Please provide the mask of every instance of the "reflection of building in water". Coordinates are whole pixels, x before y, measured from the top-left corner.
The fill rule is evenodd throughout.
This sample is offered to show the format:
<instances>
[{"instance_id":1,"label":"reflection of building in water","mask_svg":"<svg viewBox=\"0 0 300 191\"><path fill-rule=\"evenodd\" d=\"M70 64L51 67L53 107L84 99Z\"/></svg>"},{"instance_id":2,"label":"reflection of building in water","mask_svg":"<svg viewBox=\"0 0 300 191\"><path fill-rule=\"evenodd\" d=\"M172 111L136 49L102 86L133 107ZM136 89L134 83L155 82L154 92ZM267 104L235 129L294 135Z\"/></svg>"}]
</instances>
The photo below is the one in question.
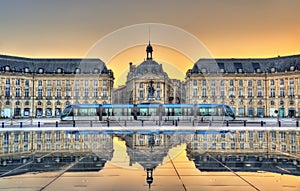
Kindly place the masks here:
<instances>
[{"instance_id":1,"label":"reflection of building in water","mask_svg":"<svg viewBox=\"0 0 300 191\"><path fill-rule=\"evenodd\" d=\"M300 135L298 131L277 131L236 131L225 134L195 134L193 139L187 147L187 154L190 159L194 161L197 168L202 171L228 171L229 168L234 171L257 171L261 170L266 171L282 173L288 173L300 175L300 149L299 151Z\"/></svg>"},{"instance_id":2,"label":"reflection of building in water","mask_svg":"<svg viewBox=\"0 0 300 191\"><path fill-rule=\"evenodd\" d=\"M232 151L244 153L247 152L278 152L283 152L292 154L296 155L300 155L300 131L282 131L276 130L272 131L259 130L255 131L243 130L233 131L231 133L209 134L209 132L206 134L195 134L189 146L194 150L199 150L220 151L225 151L223 152Z\"/></svg>"},{"instance_id":3,"label":"reflection of building in water","mask_svg":"<svg viewBox=\"0 0 300 191\"><path fill-rule=\"evenodd\" d=\"M147 174L146 180L150 188L150 186L153 181L153 170L162 163L163 159L167 156L169 149L186 142L188 136L179 135L161 134L151 134L135 133L137 134L127 135L124 137L126 144L127 148L127 152L130 158L130 165L135 164L133 163L138 163L146 170Z\"/></svg>"},{"instance_id":4,"label":"reflection of building in water","mask_svg":"<svg viewBox=\"0 0 300 191\"><path fill-rule=\"evenodd\" d=\"M1 171L9 171L8 169L30 162L29 172L34 170L38 171L57 170L59 166L74 162L74 164L70 170L72 171L89 170L100 170L104 165L107 160L111 160L113 153L113 143L111 135L101 134L98 132L78 132L56 131L9 131L5 132L0 132L0 165L4 167ZM47 163L47 168L42 170L45 163Z\"/></svg>"}]
</instances>

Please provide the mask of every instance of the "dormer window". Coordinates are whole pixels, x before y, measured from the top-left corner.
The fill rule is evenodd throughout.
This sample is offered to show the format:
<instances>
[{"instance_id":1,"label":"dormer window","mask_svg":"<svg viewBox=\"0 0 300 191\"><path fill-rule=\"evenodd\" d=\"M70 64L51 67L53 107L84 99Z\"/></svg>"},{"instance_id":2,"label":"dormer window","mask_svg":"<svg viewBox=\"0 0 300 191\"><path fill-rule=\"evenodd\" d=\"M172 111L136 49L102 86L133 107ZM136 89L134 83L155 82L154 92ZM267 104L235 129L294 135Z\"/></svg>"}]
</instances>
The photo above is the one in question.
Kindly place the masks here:
<instances>
[{"instance_id":1,"label":"dormer window","mask_svg":"<svg viewBox=\"0 0 300 191\"><path fill-rule=\"evenodd\" d=\"M63 73L63 69L61 68L57 68L56 72L59 74Z\"/></svg>"},{"instance_id":2,"label":"dormer window","mask_svg":"<svg viewBox=\"0 0 300 191\"><path fill-rule=\"evenodd\" d=\"M10 71L10 67L9 66L5 66L5 68L4 68L6 72L9 72Z\"/></svg>"},{"instance_id":3,"label":"dormer window","mask_svg":"<svg viewBox=\"0 0 300 191\"><path fill-rule=\"evenodd\" d=\"M220 73L224 73L226 71L222 68L218 71L220 71Z\"/></svg>"},{"instance_id":4,"label":"dormer window","mask_svg":"<svg viewBox=\"0 0 300 191\"><path fill-rule=\"evenodd\" d=\"M93 74L94 72L95 74L99 73L100 70L98 68L94 68Z\"/></svg>"},{"instance_id":5,"label":"dormer window","mask_svg":"<svg viewBox=\"0 0 300 191\"><path fill-rule=\"evenodd\" d=\"M203 73L207 73L207 69L206 68L202 68L201 71Z\"/></svg>"},{"instance_id":6,"label":"dormer window","mask_svg":"<svg viewBox=\"0 0 300 191\"><path fill-rule=\"evenodd\" d=\"M38 71L39 74L43 74L44 73L44 69L43 68L39 68Z\"/></svg>"},{"instance_id":7,"label":"dormer window","mask_svg":"<svg viewBox=\"0 0 300 191\"><path fill-rule=\"evenodd\" d=\"M256 73L261 73L261 69L259 68L257 68L256 71Z\"/></svg>"},{"instance_id":8,"label":"dormer window","mask_svg":"<svg viewBox=\"0 0 300 191\"><path fill-rule=\"evenodd\" d=\"M80 68L76 68L75 70L75 74L80 74L81 73L81 69Z\"/></svg>"},{"instance_id":9,"label":"dormer window","mask_svg":"<svg viewBox=\"0 0 300 191\"><path fill-rule=\"evenodd\" d=\"M31 72L30 71L28 67L26 67L25 69L24 67L24 72L27 73Z\"/></svg>"},{"instance_id":10,"label":"dormer window","mask_svg":"<svg viewBox=\"0 0 300 191\"><path fill-rule=\"evenodd\" d=\"M273 73L277 72L276 71L276 70L273 66L271 69L272 74Z\"/></svg>"},{"instance_id":11,"label":"dormer window","mask_svg":"<svg viewBox=\"0 0 300 191\"><path fill-rule=\"evenodd\" d=\"M295 70L295 66L290 66L290 71L294 71Z\"/></svg>"},{"instance_id":12,"label":"dormer window","mask_svg":"<svg viewBox=\"0 0 300 191\"><path fill-rule=\"evenodd\" d=\"M238 73L242 73L243 72L242 68L238 68L237 71Z\"/></svg>"}]
</instances>

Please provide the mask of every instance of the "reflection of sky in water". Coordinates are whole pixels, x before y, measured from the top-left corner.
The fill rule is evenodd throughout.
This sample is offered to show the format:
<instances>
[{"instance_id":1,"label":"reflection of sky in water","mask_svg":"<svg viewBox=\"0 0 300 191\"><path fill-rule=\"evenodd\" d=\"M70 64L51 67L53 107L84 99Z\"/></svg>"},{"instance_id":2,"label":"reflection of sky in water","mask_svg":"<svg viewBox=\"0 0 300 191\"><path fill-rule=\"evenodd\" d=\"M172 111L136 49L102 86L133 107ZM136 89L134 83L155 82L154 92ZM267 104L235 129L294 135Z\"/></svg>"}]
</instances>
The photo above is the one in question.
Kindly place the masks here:
<instances>
[{"instance_id":1,"label":"reflection of sky in water","mask_svg":"<svg viewBox=\"0 0 300 191\"><path fill-rule=\"evenodd\" d=\"M290 153L277 149L263 147L260 149L257 143L269 140L269 144L272 145L272 139L276 138L279 145L285 144L287 148L299 143L299 132L289 132L284 135L281 131L260 133L259 131L238 131L219 134L208 130L206 135L202 130L200 134L169 134L158 133L150 134L145 132L138 134L134 133L115 136L96 131L86 132L67 132L60 131L59 140L57 131L52 131L49 136L47 131L33 131L35 144L42 143L44 150L30 152L31 139L25 140L24 131L8 132L0 132L3 138L1 144L1 172L0 189L27 190L75 190L148 190L146 170L152 168L151 190L256 190L281 190L288 187L293 190L298 190L300 186L299 152ZM233 142L239 144L244 141L236 139L247 138L253 136L255 150L247 149L246 145L244 149L231 148ZM6 144L12 142L10 148L15 149L18 144L20 150L6 153L3 152ZM216 136L217 148L208 147L204 150L203 143L212 143ZM60 149L50 146L51 150L47 150L47 142L56 145L61 142ZM224 136L228 145L226 151L222 150L222 140ZM24 152L24 144L29 144L29 149ZM5 140L5 133L10 133L9 140ZM68 149L63 149L68 143L70 143ZM40 141L38 132L42 132ZM19 144L17 141L16 134L18 134ZM78 142L82 144L75 146Z\"/></svg>"}]
</instances>

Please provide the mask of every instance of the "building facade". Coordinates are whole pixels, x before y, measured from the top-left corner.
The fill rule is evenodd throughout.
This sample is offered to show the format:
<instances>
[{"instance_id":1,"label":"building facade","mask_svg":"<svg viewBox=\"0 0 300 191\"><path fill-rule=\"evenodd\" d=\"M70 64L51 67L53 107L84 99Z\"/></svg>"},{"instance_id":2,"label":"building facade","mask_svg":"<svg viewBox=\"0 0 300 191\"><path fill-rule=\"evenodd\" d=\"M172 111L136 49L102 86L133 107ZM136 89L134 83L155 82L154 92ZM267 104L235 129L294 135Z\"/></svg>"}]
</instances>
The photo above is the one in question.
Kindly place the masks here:
<instances>
[{"instance_id":1,"label":"building facade","mask_svg":"<svg viewBox=\"0 0 300 191\"><path fill-rule=\"evenodd\" d=\"M129 62L129 71L126 82L125 86L120 87L114 91L114 103L126 104L153 103L162 103L160 104L169 103L181 103L184 101L183 88L183 83L178 80L169 78L167 73L163 71L163 66L155 61L154 61L152 57L153 49L150 42L146 48L146 59L140 64L136 66Z\"/></svg>"},{"instance_id":2,"label":"building facade","mask_svg":"<svg viewBox=\"0 0 300 191\"><path fill-rule=\"evenodd\" d=\"M107 68L101 60L97 59L36 59L6 56L0 56L0 68L1 80L0 93L0 107L1 117L50 117L59 116L62 109L67 105L75 103L111 103L111 98L114 79L113 72Z\"/></svg>"},{"instance_id":3,"label":"building facade","mask_svg":"<svg viewBox=\"0 0 300 191\"><path fill-rule=\"evenodd\" d=\"M300 55L262 59L201 59L194 64L193 68L188 70L186 74L187 94L186 98L188 103L224 103L229 105L234 109L237 116L258 116L262 117L267 116L273 117L279 115L279 117L298 117L300 110L300 104L299 100L300 96L300 82L299 78L300 70Z\"/></svg>"}]
</instances>

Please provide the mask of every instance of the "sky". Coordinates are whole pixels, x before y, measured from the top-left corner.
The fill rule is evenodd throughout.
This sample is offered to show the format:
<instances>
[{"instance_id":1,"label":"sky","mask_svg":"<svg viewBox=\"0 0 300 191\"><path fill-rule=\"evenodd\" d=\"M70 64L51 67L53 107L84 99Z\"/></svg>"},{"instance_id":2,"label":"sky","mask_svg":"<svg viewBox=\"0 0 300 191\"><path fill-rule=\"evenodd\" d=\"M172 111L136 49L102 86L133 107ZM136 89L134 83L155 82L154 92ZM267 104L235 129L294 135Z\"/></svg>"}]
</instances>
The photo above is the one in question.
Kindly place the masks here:
<instances>
[{"instance_id":1,"label":"sky","mask_svg":"<svg viewBox=\"0 0 300 191\"><path fill-rule=\"evenodd\" d=\"M14 0L8 1L0 0L0 54L37 58L85 58L98 41L122 28L143 23L158 23L176 27L183 30L197 38L207 49L212 57L217 58L263 58L299 54L300 35L300 0L294 0L161 0L84 0L53 0L49 1L27 0ZM139 64L145 57L145 46L149 42L147 38L144 46L129 47L121 52L117 52L113 58L105 61L109 68L116 69L120 64L125 67L131 60L135 64ZM184 74L186 69L192 67L195 58L185 63L181 62L189 55L172 54L174 48L169 46L160 47L154 43L154 58L159 61L173 65ZM158 48L169 50L168 56L157 53ZM182 39L177 39L176 44L184 43ZM117 42L111 42L122 44L122 39ZM118 60L119 65L112 61ZM118 77L123 72L117 72ZM159 40L152 39L159 44ZM174 61L174 57L181 61ZM99 54L99 58L104 55ZM140 34L131 34L135 36ZM183 64L185 68L181 69Z\"/></svg>"}]
</instances>

